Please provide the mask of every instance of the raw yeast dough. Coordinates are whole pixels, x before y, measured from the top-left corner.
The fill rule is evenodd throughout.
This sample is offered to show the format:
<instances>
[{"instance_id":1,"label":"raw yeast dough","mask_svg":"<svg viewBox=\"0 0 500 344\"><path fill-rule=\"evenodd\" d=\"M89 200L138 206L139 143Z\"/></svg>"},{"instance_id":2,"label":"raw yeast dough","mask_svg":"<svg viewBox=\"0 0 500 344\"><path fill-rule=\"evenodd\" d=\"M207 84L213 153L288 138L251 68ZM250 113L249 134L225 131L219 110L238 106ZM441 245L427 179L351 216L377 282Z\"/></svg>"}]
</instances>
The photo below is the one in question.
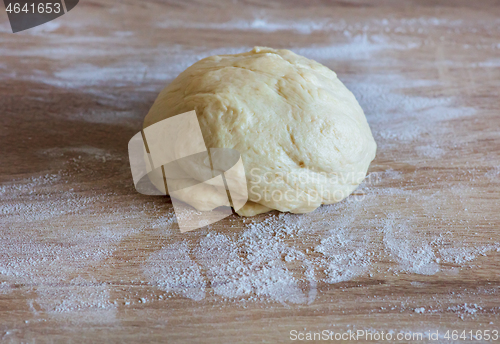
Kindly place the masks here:
<instances>
[{"instance_id":1,"label":"raw yeast dough","mask_svg":"<svg viewBox=\"0 0 500 344\"><path fill-rule=\"evenodd\" d=\"M318 63L287 50L278 50L256 46L252 51L234 55L211 56L200 61L185 70L167 87L159 95L144 121L145 128L166 118L190 111L195 109L207 148L233 148L241 154L246 172L249 202L237 212L241 215L250 216L275 209L284 212L303 213L312 211L321 205L338 202L348 196L361 183L376 152L376 145L362 109L351 92L344 86L333 71ZM186 170L186 178L196 182L196 176Z\"/></svg>"}]
</instances>

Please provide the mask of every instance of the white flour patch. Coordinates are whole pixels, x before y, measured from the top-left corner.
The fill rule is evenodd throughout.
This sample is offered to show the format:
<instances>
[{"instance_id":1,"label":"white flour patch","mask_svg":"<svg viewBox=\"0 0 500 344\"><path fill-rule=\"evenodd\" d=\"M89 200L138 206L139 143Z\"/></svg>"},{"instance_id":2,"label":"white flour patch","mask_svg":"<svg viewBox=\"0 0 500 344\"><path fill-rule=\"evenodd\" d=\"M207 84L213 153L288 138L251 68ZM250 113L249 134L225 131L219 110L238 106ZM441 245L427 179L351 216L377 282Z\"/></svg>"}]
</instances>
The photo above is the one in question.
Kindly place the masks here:
<instances>
[{"instance_id":1,"label":"white flour patch","mask_svg":"<svg viewBox=\"0 0 500 344\"><path fill-rule=\"evenodd\" d=\"M55 288L51 285L39 285L36 290L38 296L36 303L47 313L56 318L62 318L67 321L78 322L78 323L85 322L106 324L115 322L116 308L115 304L110 302L110 293L109 288L106 284L87 280L81 277L77 277L69 281L67 286Z\"/></svg>"},{"instance_id":2,"label":"white flour patch","mask_svg":"<svg viewBox=\"0 0 500 344\"><path fill-rule=\"evenodd\" d=\"M500 166L498 166L494 168L489 170L484 176L492 180L498 180L498 179L500 176Z\"/></svg>"},{"instance_id":3,"label":"white flour patch","mask_svg":"<svg viewBox=\"0 0 500 344\"><path fill-rule=\"evenodd\" d=\"M329 19L319 19L315 20L299 19L293 21L283 20L269 19L262 17L258 17L248 20L235 20L224 22L201 22L183 21L168 19L170 20L155 25L160 28L175 28L190 29L213 30L228 30L232 31L236 30L249 31L270 32L291 31L303 34L310 34L316 31L324 31L343 30L346 26L345 21L333 22Z\"/></svg>"},{"instance_id":4,"label":"white flour patch","mask_svg":"<svg viewBox=\"0 0 500 344\"><path fill-rule=\"evenodd\" d=\"M346 83L363 107L373 127L376 137L383 143L420 141L422 136L427 136L431 132L436 141L433 145L443 144L439 137L449 132L445 122L452 119L471 116L477 112L473 109L461 106L455 106L456 99L452 97L444 98L437 98L408 95L404 91L422 87L423 80L410 80L398 75L369 75L361 79L347 80ZM428 142L425 147L419 149L425 153L429 151ZM443 151L438 152L442 155Z\"/></svg>"},{"instance_id":5,"label":"white flour patch","mask_svg":"<svg viewBox=\"0 0 500 344\"><path fill-rule=\"evenodd\" d=\"M444 149L440 148L437 144L430 144L428 145L419 146L416 148L417 154L418 154L425 157L433 158L433 159L441 157L446 153Z\"/></svg>"},{"instance_id":6,"label":"white flour patch","mask_svg":"<svg viewBox=\"0 0 500 344\"><path fill-rule=\"evenodd\" d=\"M88 207L93 207L96 203L105 201L105 195L99 195L83 197L68 190L64 178L59 174L49 174L5 184L0 187L3 202L0 209L3 225L0 229L0 276L2 293L13 292L12 284L20 285L28 292L35 292L37 297L32 303L32 307L55 317L63 317L68 320L75 321L113 322L115 307L109 300L109 289L106 284L86 277L95 265L112 255L121 239L138 231L126 223L128 218L126 211L118 214L104 211L100 214L96 214ZM67 221L67 214L74 220L81 216L85 217L85 228ZM85 153L97 154L98 158L108 156L101 151L87 149ZM99 309L98 313L90 312ZM60 152L50 151L55 154Z\"/></svg>"},{"instance_id":7,"label":"white flour patch","mask_svg":"<svg viewBox=\"0 0 500 344\"><path fill-rule=\"evenodd\" d=\"M413 311L416 313L420 314L424 314L426 310L425 309L424 307L419 307L421 308L417 308Z\"/></svg>"},{"instance_id":8,"label":"white flour patch","mask_svg":"<svg viewBox=\"0 0 500 344\"><path fill-rule=\"evenodd\" d=\"M88 157L105 162L115 160L121 160L120 156L116 154L112 154L106 150L90 146L85 145L83 146L56 148L45 149L39 151L39 154L52 158L62 158L65 154L70 153L76 153L83 154ZM81 154L78 158L81 159Z\"/></svg>"},{"instance_id":9,"label":"white flour patch","mask_svg":"<svg viewBox=\"0 0 500 344\"><path fill-rule=\"evenodd\" d=\"M142 90L148 90L153 86L147 86L152 84L155 88L150 91L159 92L166 82L172 80L187 68L196 62L208 56L224 54L234 54L248 51L253 48L248 46L225 48L210 49L198 48L188 48L174 45L166 47L148 48L142 51L141 55L137 57L137 49L127 53L126 48L120 47L114 51L107 51L106 55L110 61L120 61L103 64L100 58L96 64L88 62L79 63L66 68L63 62L61 68L51 73L44 73L35 76L31 75L30 80L35 79L55 86L69 88L76 88L105 85L110 85L117 87L133 84L144 85ZM85 61L90 61L94 58L98 58L104 51L98 48L95 52L91 49L87 50L77 45L73 48L66 48L58 57L72 58L67 55L75 55L74 58L80 58L87 57ZM45 52L30 50L30 54L37 56L43 56ZM47 58L54 58L54 51L49 48ZM120 58L112 58L113 54ZM75 43L68 42L70 46ZM16 56L20 55L16 51ZM8 52L5 54L13 54Z\"/></svg>"},{"instance_id":10,"label":"white flour patch","mask_svg":"<svg viewBox=\"0 0 500 344\"><path fill-rule=\"evenodd\" d=\"M374 253L369 250L370 246L359 232L346 228L338 228L329 232L314 249L314 251L322 254L320 261L326 275L325 281L328 283L336 283L350 280L366 272L371 266Z\"/></svg>"},{"instance_id":11,"label":"white flour patch","mask_svg":"<svg viewBox=\"0 0 500 344\"><path fill-rule=\"evenodd\" d=\"M232 298L254 294L267 297L279 302L301 303L306 301L305 296L298 286L298 282L290 273L282 260L282 255L288 251L285 247L281 247L277 241L264 239L257 243L250 236L244 239L249 240L239 245L222 235L210 235L202 239L194 254L205 270L215 294L228 298Z\"/></svg>"},{"instance_id":12,"label":"white flour patch","mask_svg":"<svg viewBox=\"0 0 500 344\"><path fill-rule=\"evenodd\" d=\"M30 35L40 35L53 32L60 28L61 26L60 22L58 21L50 21L48 22L30 29L28 31Z\"/></svg>"},{"instance_id":13,"label":"white flour patch","mask_svg":"<svg viewBox=\"0 0 500 344\"><path fill-rule=\"evenodd\" d=\"M486 256L486 252L495 251L500 252L500 245L498 243L476 247L458 247L460 248L452 247L443 247L439 249L439 253L442 260L446 262L462 265L475 259L479 256Z\"/></svg>"},{"instance_id":14,"label":"white flour patch","mask_svg":"<svg viewBox=\"0 0 500 344\"><path fill-rule=\"evenodd\" d=\"M201 273L200 268L189 256L189 249L186 242L182 242L171 245L160 251L153 254L148 258L148 262L144 270L149 277L152 284L167 292L174 292L185 297L195 300L202 300L205 296L205 292L206 282L204 277Z\"/></svg>"},{"instance_id":15,"label":"white flour patch","mask_svg":"<svg viewBox=\"0 0 500 344\"><path fill-rule=\"evenodd\" d=\"M180 20L176 18L168 18L168 20L155 23L156 28L181 29L214 30L229 31L244 31L249 32L253 31L270 33L284 31L290 31L305 35L317 32L327 32L338 31L342 32L359 31L365 31L382 28L391 28L400 33L404 33L415 32L415 26L422 30L421 33L430 26L437 26L460 27L461 21L457 20L450 20L443 18L428 17L393 19L373 19L360 22L354 22L348 23L343 19L336 19L316 17L312 18L308 17L298 17L293 20L289 20L284 18L271 17L256 12L252 18L233 20L222 22L212 21L208 22L184 20Z\"/></svg>"},{"instance_id":16,"label":"white flour patch","mask_svg":"<svg viewBox=\"0 0 500 344\"><path fill-rule=\"evenodd\" d=\"M484 308L476 304L471 304L466 303L462 304L448 307L447 311L449 311L454 313L462 320L463 320L467 317L472 317L479 313L483 312Z\"/></svg>"},{"instance_id":17,"label":"white flour patch","mask_svg":"<svg viewBox=\"0 0 500 344\"><path fill-rule=\"evenodd\" d=\"M416 234L409 224L401 221L396 222L393 214L384 221L382 230L384 235L383 242L390 255L400 264L400 270L427 275L433 275L439 271L439 267L436 261L436 257L429 242L427 242L420 236Z\"/></svg>"},{"instance_id":18,"label":"white flour patch","mask_svg":"<svg viewBox=\"0 0 500 344\"><path fill-rule=\"evenodd\" d=\"M377 52L396 50L403 50L415 48L417 45L416 43L408 42L404 44L387 40L386 36L374 35L368 35L366 32L349 38L347 43L341 44L335 44L324 46L314 46L291 49L296 53L315 60L319 62L334 61L353 61L366 60L374 56ZM384 63L388 63L388 60L384 58Z\"/></svg>"}]
</instances>

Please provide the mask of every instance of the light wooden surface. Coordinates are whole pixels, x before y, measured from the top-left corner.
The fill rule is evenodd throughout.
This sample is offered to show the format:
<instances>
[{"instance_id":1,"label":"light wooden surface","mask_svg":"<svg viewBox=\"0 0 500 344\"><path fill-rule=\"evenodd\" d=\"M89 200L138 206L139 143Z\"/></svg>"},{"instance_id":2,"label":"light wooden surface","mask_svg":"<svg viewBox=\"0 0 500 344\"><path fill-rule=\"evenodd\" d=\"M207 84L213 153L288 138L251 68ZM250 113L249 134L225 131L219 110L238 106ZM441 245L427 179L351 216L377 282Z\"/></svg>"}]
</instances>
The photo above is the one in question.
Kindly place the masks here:
<instances>
[{"instance_id":1,"label":"light wooden surface","mask_svg":"<svg viewBox=\"0 0 500 344\"><path fill-rule=\"evenodd\" d=\"M214 342L290 342L290 331L366 330L415 332L457 330L500 330L499 178L500 174L500 5L495 1L232 1L136 1L82 0L74 10L53 22L22 33L10 34L5 12L0 13L0 119L1 242L0 261L0 338L7 343L80 342ZM256 45L290 49L331 67L358 98L365 111L380 149L370 171L376 180L355 192L360 200L335 205L304 216L315 232L301 240L285 236L283 242L310 256L325 234L342 230L365 254L361 270L336 283L327 283L318 270L318 285L303 284L306 295L315 287L316 297L309 303L277 302L273 298L244 296L231 299L214 294L208 285L205 298L197 301L160 289L144 271L150 256L173 243L183 241L195 246L208 232L237 236L249 227L235 215L206 229L180 235L164 214L172 213L169 199L138 195L132 185L127 156L127 142L136 132L159 91L181 71L200 58L213 54L242 52ZM348 267L356 254L346 249ZM301 274L301 268L291 266L290 271ZM261 215L254 222L262 221L272 215Z\"/></svg>"}]
</instances>

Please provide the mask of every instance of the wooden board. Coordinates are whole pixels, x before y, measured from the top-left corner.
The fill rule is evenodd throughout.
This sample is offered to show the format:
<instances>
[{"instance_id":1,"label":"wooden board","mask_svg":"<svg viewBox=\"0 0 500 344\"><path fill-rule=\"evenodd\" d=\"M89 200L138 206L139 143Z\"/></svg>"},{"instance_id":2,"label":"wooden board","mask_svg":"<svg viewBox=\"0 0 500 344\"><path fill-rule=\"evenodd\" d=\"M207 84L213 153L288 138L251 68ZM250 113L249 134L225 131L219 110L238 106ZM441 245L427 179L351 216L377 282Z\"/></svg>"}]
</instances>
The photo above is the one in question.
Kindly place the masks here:
<instances>
[{"instance_id":1,"label":"wooden board","mask_svg":"<svg viewBox=\"0 0 500 344\"><path fill-rule=\"evenodd\" d=\"M290 331L345 333L358 330L424 335L424 342L448 342L446 331L500 331L500 279L499 228L500 124L498 92L500 85L500 9L496 1L232 1L140 1L82 0L74 10L54 21L22 33L11 34L5 12L0 13L0 147L0 220L0 338L7 343L73 342L288 342L293 336ZM234 215L205 229L179 234L169 198L138 195L132 184L127 155L127 142L140 128L144 117L159 91L186 67L205 56L247 51L256 45L287 48L325 64L353 91L364 109L379 148L367 182L347 200L303 216L267 214L248 221ZM243 257L231 257L231 249L246 247L245 235L261 230L270 235L262 240L302 255L299 260L271 259L256 267ZM241 264L249 274L276 264L285 275L282 286L261 277L247 291L236 291L233 298L224 286L228 281L242 287L242 280L215 268L228 262ZM199 260L208 233L230 247L218 256ZM172 279L172 256L181 261L177 289L170 291ZM256 243L247 254L270 253ZM311 264L314 277L305 278L306 265ZM439 341L428 340L428 332L440 334ZM199 271L196 279L185 271ZM480 338L460 342L486 342ZM267 281L273 292L265 292Z\"/></svg>"}]
</instances>

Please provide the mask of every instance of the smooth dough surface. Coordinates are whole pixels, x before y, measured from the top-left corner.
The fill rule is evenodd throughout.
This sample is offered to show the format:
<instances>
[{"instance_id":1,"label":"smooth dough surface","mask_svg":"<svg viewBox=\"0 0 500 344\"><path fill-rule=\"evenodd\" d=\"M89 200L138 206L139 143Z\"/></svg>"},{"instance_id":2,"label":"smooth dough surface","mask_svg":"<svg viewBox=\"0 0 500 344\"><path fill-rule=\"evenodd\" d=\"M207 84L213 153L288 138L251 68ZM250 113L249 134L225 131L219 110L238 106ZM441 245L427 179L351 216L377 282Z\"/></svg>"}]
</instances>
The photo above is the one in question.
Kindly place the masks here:
<instances>
[{"instance_id":1,"label":"smooth dough surface","mask_svg":"<svg viewBox=\"0 0 500 344\"><path fill-rule=\"evenodd\" d=\"M245 217L275 209L284 212L303 213L312 211L321 205L335 203L345 198L361 183L376 152L376 145L362 109L351 92L344 86L333 71L318 63L287 50L278 50L256 46L252 51L234 55L212 56L199 61L184 71L167 87L159 95L144 121L144 128L162 120L195 109L207 148L230 148L238 150L242 157L246 173L249 202L237 212ZM194 183L198 180L196 172L186 171L186 183ZM211 208L188 200L184 201L198 208Z\"/></svg>"}]
</instances>

